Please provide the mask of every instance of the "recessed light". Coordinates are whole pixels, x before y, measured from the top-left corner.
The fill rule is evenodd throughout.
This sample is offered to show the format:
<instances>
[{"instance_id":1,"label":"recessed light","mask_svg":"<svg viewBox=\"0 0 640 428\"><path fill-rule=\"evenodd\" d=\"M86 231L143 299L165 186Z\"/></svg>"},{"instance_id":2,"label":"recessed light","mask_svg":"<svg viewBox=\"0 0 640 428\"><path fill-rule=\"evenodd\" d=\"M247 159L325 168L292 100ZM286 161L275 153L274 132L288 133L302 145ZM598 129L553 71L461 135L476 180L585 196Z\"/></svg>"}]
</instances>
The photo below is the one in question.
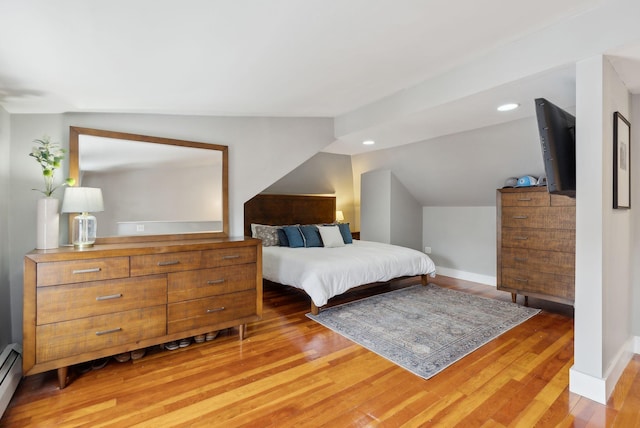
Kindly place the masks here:
<instances>
[{"instance_id":1,"label":"recessed light","mask_svg":"<svg viewBox=\"0 0 640 428\"><path fill-rule=\"evenodd\" d=\"M501 105L496 109L499 111L504 112L513 110L519 107L519 104L515 103L508 103L506 104Z\"/></svg>"},{"instance_id":2,"label":"recessed light","mask_svg":"<svg viewBox=\"0 0 640 428\"><path fill-rule=\"evenodd\" d=\"M364 145L374 145L375 143L375 141L371 140L366 140L361 143Z\"/></svg>"}]
</instances>

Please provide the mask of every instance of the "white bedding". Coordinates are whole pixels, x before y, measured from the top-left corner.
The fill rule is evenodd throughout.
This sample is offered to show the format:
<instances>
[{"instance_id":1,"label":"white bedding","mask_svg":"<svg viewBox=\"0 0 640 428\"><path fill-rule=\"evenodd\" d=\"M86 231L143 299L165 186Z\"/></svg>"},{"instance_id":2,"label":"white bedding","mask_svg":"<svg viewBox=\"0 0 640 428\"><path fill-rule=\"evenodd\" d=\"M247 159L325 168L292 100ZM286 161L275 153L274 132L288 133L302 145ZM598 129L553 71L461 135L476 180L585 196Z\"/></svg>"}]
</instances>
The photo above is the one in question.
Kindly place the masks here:
<instances>
[{"instance_id":1,"label":"white bedding","mask_svg":"<svg viewBox=\"0 0 640 428\"><path fill-rule=\"evenodd\" d=\"M375 242L354 240L352 244L343 247L329 248L324 247L302 248L276 247L276 246L263 247L263 277L268 280L302 289L309 295L316 306L324 306L331 297L341 294L354 287L370 283L388 281L394 278L427 274L435 277L435 266L432 260L425 254L409 248Z\"/></svg>"}]
</instances>

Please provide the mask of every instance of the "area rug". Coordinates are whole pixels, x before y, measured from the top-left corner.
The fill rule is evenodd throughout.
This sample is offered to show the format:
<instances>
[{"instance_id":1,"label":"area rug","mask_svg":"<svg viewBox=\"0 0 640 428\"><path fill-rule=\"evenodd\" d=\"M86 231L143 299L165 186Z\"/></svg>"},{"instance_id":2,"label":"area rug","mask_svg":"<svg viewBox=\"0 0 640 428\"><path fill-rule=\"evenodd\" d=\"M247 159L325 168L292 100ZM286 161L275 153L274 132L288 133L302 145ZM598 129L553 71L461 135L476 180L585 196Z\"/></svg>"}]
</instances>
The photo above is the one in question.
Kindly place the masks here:
<instances>
[{"instance_id":1,"label":"area rug","mask_svg":"<svg viewBox=\"0 0 640 428\"><path fill-rule=\"evenodd\" d=\"M421 377L427 379L507 331L537 314L539 310L507 302L495 300L436 286L431 284L427 286L418 285L385 293L342 305L324 309L317 315L307 314L308 317Z\"/></svg>"}]
</instances>

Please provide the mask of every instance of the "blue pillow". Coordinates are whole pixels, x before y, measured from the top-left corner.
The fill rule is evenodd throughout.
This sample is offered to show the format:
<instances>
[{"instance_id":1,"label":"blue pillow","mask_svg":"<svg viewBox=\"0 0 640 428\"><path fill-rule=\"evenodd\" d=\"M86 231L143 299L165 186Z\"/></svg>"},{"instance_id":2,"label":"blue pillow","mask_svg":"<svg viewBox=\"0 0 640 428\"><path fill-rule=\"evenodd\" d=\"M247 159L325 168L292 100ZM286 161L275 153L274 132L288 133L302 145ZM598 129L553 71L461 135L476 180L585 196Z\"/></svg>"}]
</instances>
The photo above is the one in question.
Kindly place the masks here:
<instances>
[{"instance_id":1,"label":"blue pillow","mask_svg":"<svg viewBox=\"0 0 640 428\"><path fill-rule=\"evenodd\" d=\"M283 229L286 235L289 244L288 246L292 248L297 248L305 246L303 237L299 227L297 226L284 226Z\"/></svg>"},{"instance_id":2,"label":"blue pillow","mask_svg":"<svg viewBox=\"0 0 640 428\"><path fill-rule=\"evenodd\" d=\"M318 228L314 225L305 225L299 227L303 235L305 242L305 247L322 247L323 245L321 237Z\"/></svg>"},{"instance_id":3,"label":"blue pillow","mask_svg":"<svg viewBox=\"0 0 640 428\"><path fill-rule=\"evenodd\" d=\"M289 245L289 241L283 227L277 229L278 240L279 242L279 246L286 247L290 246Z\"/></svg>"},{"instance_id":4,"label":"blue pillow","mask_svg":"<svg viewBox=\"0 0 640 428\"><path fill-rule=\"evenodd\" d=\"M345 244L350 244L353 242L351 232L349 227L349 223L339 223L338 226L339 228Z\"/></svg>"}]
</instances>

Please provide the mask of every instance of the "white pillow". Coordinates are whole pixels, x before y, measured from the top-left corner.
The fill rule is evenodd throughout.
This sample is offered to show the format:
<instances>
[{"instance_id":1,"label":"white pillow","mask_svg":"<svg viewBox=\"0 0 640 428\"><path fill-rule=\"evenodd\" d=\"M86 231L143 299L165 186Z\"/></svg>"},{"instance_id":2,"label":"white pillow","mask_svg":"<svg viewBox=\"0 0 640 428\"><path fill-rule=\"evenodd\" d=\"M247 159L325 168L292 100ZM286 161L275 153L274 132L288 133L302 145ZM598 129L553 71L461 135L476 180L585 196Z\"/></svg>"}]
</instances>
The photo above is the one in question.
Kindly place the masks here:
<instances>
[{"instance_id":1,"label":"white pillow","mask_svg":"<svg viewBox=\"0 0 640 428\"><path fill-rule=\"evenodd\" d=\"M318 229L323 242L324 247L340 247L345 246L345 244L339 229L337 226L318 226Z\"/></svg>"}]
</instances>

